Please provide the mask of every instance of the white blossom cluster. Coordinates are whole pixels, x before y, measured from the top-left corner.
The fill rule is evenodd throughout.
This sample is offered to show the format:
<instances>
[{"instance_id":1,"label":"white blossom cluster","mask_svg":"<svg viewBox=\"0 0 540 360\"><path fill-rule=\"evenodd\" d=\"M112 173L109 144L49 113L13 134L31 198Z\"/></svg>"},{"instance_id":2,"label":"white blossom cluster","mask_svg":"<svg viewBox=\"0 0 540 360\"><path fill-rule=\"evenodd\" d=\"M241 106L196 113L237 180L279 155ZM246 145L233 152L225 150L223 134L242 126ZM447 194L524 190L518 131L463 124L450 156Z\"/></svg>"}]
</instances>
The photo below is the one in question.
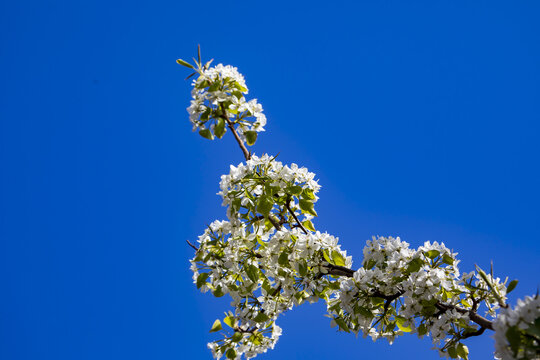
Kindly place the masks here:
<instances>
[{"instance_id":1,"label":"white blossom cluster","mask_svg":"<svg viewBox=\"0 0 540 360\"><path fill-rule=\"evenodd\" d=\"M524 300L519 299L514 309L510 307L502 309L494 323L495 333L495 358L504 360L525 359L540 359L540 296L537 295L533 297L527 296Z\"/></svg>"},{"instance_id":2,"label":"white blossom cluster","mask_svg":"<svg viewBox=\"0 0 540 360\"><path fill-rule=\"evenodd\" d=\"M178 63L194 70L200 76L193 81L192 100L188 110L193 128L206 138L223 137L228 127L238 134L240 145L248 161L235 166L230 165L230 173L221 177L219 194L227 208L227 221L214 221L199 238L195 257L190 261L194 284L203 292L211 291L215 297L230 295L232 308L223 319L227 331L217 319L210 332L222 331L222 338L208 344L215 358L249 359L274 347L282 331L274 322L281 313L306 302L326 301L331 324L344 331L371 337L374 341L383 337L392 343L396 337L405 333L415 333L420 337L429 336L441 355L446 357L468 359L468 349L461 340L481 334L493 324L479 313L494 320L497 358L505 360L522 359L540 359L540 297L521 299L513 310L506 305L506 295L517 285L517 279L508 284L480 269L460 275L456 254L443 244L426 242L417 249L411 249L408 243L392 237L376 237L366 242L362 267L352 271L352 258L343 251L334 236L316 231L311 219L318 215L314 207L320 187L313 173L295 164L285 165L268 155L258 156L249 154L242 142L253 145L266 124L266 118L257 99L247 101L244 95L248 93L244 78L235 67L220 64L214 67L202 66L200 57L196 67L180 59Z\"/></svg>"},{"instance_id":3,"label":"white blossom cluster","mask_svg":"<svg viewBox=\"0 0 540 360\"><path fill-rule=\"evenodd\" d=\"M352 261L337 243L337 239L330 235L317 232L303 233L299 228L266 231L261 227L252 227L259 230L252 233L242 224L236 227L225 221L214 221L198 240L199 248L191 266L194 281L203 292L212 291L217 297L228 293L232 299L231 306L235 309L223 320L234 332L215 342L208 344L216 359L225 354L228 358L252 357L274 346L282 330L274 322L281 313L307 301L313 302L331 295L337 288L326 274L328 265L337 261L348 267L352 266Z\"/></svg>"},{"instance_id":4,"label":"white blossom cluster","mask_svg":"<svg viewBox=\"0 0 540 360\"><path fill-rule=\"evenodd\" d=\"M481 301L489 314L498 306L498 299L492 295L493 289L486 287L483 279L477 274L472 273L460 278L457 266L458 262L454 253L442 244L427 242L416 250L409 248L409 244L397 238L389 237L379 237L368 241L364 250L363 267L356 271L352 278L340 279L340 289L336 296L328 302L328 310L333 318L332 325L339 325L340 329L369 336L374 340L385 337L391 344L397 336L409 332L416 333L420 336L429 335L443 356L467 358L468 348L459 341L467 335L479 330L469 317L469 310L478 311L477 307ZM497 279L491 278L491 282L496 285L500 295L505 296L507 288Z\"/></svg>"},{"instance_id":5,"label":"white blossom cluster","mask_svg":"<svg viewBox=\"0 0 540 360\"><path fill-rule=\"evenodd\" d=\"M221 177L220 187L221 191L217 193L223 197L222 205L228 207L227 214L230 221L234 224L256 214L267 216L274 210L278 211L277 216L285 217L287 212L287 205L296 212L300 211L304 220L310 220L316 213L313 207L318 198L316 194L321 187L314 179L315 175L304 168L293 163L290 167L265 154L260 157L253 155L250 160L247 160L245 165L242 163L237 166L230 165L230 173Z\"/></svg>"},{"instance_id":6,"label":"white blossom cluster","mask_svg":"<svg viewBox=\"0 0 540 360\"><path fill-rule=\"evenodd\" d=\"M254 99L247 101L244 95L249 93L244 78L234 66L218 64L217 66L201 70L198 78L193 81L192 100L190 105L187 109L194 131L198 129L201 135L212 140L214 135L221 138L226 131L227 119L236 126L238 134L244 139L251 140L249 135L256 137L256 132L263 131L267 121L261 105ZM247 141L250 146L253 141Z\"/></svg>"}]
</instances>

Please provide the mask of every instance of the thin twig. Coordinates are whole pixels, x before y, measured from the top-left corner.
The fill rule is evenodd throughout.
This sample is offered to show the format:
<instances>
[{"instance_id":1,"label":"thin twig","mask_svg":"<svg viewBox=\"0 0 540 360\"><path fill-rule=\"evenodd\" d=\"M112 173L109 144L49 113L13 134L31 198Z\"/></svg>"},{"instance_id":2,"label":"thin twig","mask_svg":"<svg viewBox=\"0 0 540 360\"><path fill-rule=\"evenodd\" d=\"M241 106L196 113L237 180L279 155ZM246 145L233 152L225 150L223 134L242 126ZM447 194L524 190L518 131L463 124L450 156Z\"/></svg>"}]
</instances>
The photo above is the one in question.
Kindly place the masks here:
<instances>
[{"instance_id":1,"label":"thin twig","mask_svg":"<svg viewBox=\"0 0 540 360\"><path fill-rule=\"evenodd\" d=\"M243 153L246 160L250 160L251 156L244 143L238 134L233 124L228 117L227 113L223 106L223 104L221 104L221 106L223 113L222 117L226 122L229 128L233 134Z\"/></svg>"},{"instance_id":2,"label":"thin twig","mask_svg":"<svg viewBox=\"0 0 540 360\"><path fill-rule=\"evenodd\" d=\"M188 240L186 240L186 241L190 247L191 247L196 251L200 250Z\"/></svg>"},{"instance_id":3,"label":"thin twig","mask_svg":"<svg viewBox=\"0 0 540 360\"><path fill-rule=\"evenodd\" d=\"M290 200L288 198L285 205L290 214L292 215L297 224L302 230L305 234L308 234L307 230L304 227L300 222L293 210L291 209L289 204Z\"/></svg>"}]
</instances>

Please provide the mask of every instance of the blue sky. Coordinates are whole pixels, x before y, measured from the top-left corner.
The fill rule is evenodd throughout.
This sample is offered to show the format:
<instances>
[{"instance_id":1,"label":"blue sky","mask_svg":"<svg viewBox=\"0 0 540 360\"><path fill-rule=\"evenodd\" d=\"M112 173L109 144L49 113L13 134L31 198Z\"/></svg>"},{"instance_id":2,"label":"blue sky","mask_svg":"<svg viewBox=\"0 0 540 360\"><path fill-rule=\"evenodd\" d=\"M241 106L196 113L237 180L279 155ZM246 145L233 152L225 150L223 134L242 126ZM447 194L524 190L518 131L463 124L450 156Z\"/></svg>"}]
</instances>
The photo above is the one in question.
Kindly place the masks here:
<instances>
[{"instance_id":1,"label":"blue sky","mask_svg":"<svg viewBox=\"0 0 540 360\"><path fill-rule=\"evenodd\" d=\"M496 275L521 280L510 301L536 292L539 285L540 86L539 3L535 1L378 1L291 2L73 1L13 1L0 4L0 94L0 359L210 359L206 343L214 338L208 331L214 319L228 309L228 300L197 292L187 264L192 252L184 240L195 240L209 222L226 217L217 193L220 175L243 159L232 138L210 142L191 132L186 110L190 89L186 71L174 59L191 57L200 43L205 57L236 66L245 76L252 95L261 101L268 119L267 130L252 149L257 153L279 154L280 161L297 163L316 173L322 185L316 227L337 236L359 265L364 244L372 235L398 235L416 247L428 240L439 240L460 253L462 271L494 262ZM429 341L406 335L391 346L337 332L329 327L322 303L295 308L278 321L284 332L275 349L261 359L327 359L331 358L438 359ZM493 339L487 336L468 340L473 359L492 359Z\"/></svg>"}]
</instances>

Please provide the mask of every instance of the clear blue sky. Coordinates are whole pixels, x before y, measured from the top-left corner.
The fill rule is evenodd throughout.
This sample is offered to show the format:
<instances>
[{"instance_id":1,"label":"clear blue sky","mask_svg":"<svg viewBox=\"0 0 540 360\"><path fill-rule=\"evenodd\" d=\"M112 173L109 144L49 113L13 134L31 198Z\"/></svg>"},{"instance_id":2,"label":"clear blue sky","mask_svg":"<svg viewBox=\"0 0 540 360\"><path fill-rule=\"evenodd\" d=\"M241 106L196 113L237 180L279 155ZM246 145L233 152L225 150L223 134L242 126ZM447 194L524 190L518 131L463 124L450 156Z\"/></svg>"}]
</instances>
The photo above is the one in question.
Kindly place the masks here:
<instances>
[{"instance_id":1,"label":"clear blue sky","mask_svg":"<svg viewBox=\"0 0 540 360\"><path fill-rule=\"evenodd\" d=\"M0 162L0 358L5 360L70 359L210 359L205 343L214 338L208 332L213 320L228 309L228 300L199 293L192 283L188 260L193 255L185 240L195 240L209 222L226 217L217 193L219 176L243 158L231 137L212 143L191 132L186 110L190 88L185 69L175 63L176 57L191 58L200 43L205 57L236 66L245 74L251 94L263 104L269 123L253 151L280 155L281 160L306 166L320 178L321 189L316 226L336 236L360 265L363 245L372 235L398 235L416 247L428 240L441 241L460 253L462 271L471 271L475 263L486 268L493 259L497 275L521 279L511 299L535 293L539 284L540 234L540 124L540 4L536 1L370 1L288 1L284 2L190 1L4 1L0 6ZM406 335L391 346L334 332L320 303L297 308L278 321L284 332L275 349L261 359L439 359L429 341ZM491 359L492 338L485 336L468 341L473 359Z\"/></svg>"}]
</instances>

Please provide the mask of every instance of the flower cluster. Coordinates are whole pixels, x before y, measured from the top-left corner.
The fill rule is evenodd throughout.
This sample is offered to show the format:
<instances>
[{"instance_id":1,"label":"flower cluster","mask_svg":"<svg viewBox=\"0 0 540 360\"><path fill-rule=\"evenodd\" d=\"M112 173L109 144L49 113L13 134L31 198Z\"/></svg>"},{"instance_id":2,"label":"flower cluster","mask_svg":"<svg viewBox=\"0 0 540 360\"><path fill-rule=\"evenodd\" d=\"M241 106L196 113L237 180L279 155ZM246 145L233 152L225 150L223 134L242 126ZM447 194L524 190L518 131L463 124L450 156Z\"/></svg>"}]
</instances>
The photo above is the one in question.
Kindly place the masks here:
<instances>
[{"instance_id":1,"label":"flower cluster","mask_svg":"<svg viewBox=\"0 0 540 360\"><path fill-rule=\"evenodd\" d=\"M482 334L487 329L496 330L496 356L504 360L517 359L540 359L540 296L525 298L512 310L506 303L506 295L516 287L517 280L507 283L480 269L460 275L456 254L443 244L427 242L415 250L399 238L377 237L367 242L363 252L364 258L360 270L352 270L352 259L341 248L334 236L316 231L311 219L318 215L314 207L320 187L313 173L295 164L285 165L268 155L258 157L249 153L243 144L253 145L267 121L257 100L247 101L244 96L248 91L244 78L234 67L219 65L209 68L210 62L202 66L200 55L195 67L179 58L178 63L194 70L200 76L193 81L192 100L188 110L193 127L205 138L223 137L228 128L232 130L247 160L236 166L230 166L230 173L221 177L219 192L227 209L227 221L214 221L199 238L195 257L191 261L194 283L203 292L211 291L215 297L230 295L232 308L223 319L215 321L210 332L222 331L222 337L208 345L215 358L226 357L230 359L251 358L274 347L282 331L275 321L283 312L306 302L325 301L332 326L338 326L340 330L371 337L374 341L383 337L392 343L396 337L405 333L416 333L419 337L430 336L441 356L468 359L468 348L461 342L466 338ZM224 330L222 322L229 328Z\"/></svg>"},{"instance_id":2,"label":"flower cluster","mask_svg":"<svg viewBox=\"0 0 540 360\"><path fill-rule=\"evenodd\" d=\"M244 78L234 66L218 64L219 65L207 69L203 68L199 71L200 76L193 81L192 100L190 105L187 109L194 131L198 129L201 136L210 139L216 137L221 138L225 133L229 125L236 126L236 131L250 146L255 142L258 132L264 131L266 120L262 107L255 99L247 101L244 95L248 93Z\"/></svg>"},{"instance_id":3,"label":"flower cluster","mask_svg":"<svg viewBox=\"0 0 540 360\"><path fill-rule=\"evenodd\" d=\"M313 207L318 198L316 194L321 188L314 179L315 175L306 169L293 164L289 167L267 155L259 157L253 155L245 164L241 163L237 167L230 165L230 173L221 177L219 194L223 199L223 206L228 206L227 215L230 221L234 224L251 219L258 219L262 216L268 218L269 225L289 223L298 219L301 214L308 227L313 228L310 219L317 214Z\"/></svg>"},{"instance_id":4,"label":"flower cluster","mask_svg":"<svg viewBox=\"0 0 540 360\"><path fill-rule=\"evenodd\" d=\"M228 358L238 358L243 354L246 358L250 358L273 347L282 331L274 322L281 313L307 301L313 302L321 298L327 298L338 289L337 281L328 276L328 267L338 262L342 266L352 266L351 260L337 243L337 239L330 235L317 232L303 233L299 228L265 231L262 226L252 226L256 231L252 232L243 224L234 227L228 221L214 221L198 240L199 245L195 258L191 260L194 283L204 292L211 290L215 296L231 295L234 311L228 313L223 322L231 328L231 333L225 333L222 339L209 344L216 359L225 354ZM217 320L212 331L222 330L221 321Z\"/></svg>"},{"instance_id":5,"label":"flower cluster","mask_svg":"<svg viewBox=\"0 0 540 360\"><path fill-rule=\"evenodd\" d=\"M364 250L363 267L356 271L352 278L340 279L340 288L337 296L328 302L328 310L333 318L332 325L338 325L341 330L369 336L374 340L385 337L391 344L397 336L406 333L416 333L421 337L429 334L442 355L454 358L467 358L469 349L460 341L483 330L472 322L470 316L476 313L480 304L484 305L489 312L498 305L499 297L493 296L494 290L492 286L487 286L481 275L472 273L460 278L457 263L456 254L442 244L427 242L416 250L409 248L409 244L397 238L389 237L379 237L368 241ZM506 295L506 287L497 279L490 278L489 284L497 284L498 296Z\"/></svg>"},{"instance_id":6,"label":"flower cluster","mask_svg":"<svg viewBox=\"0 0 540 360\"><path fill-rule=\"evenodd\" d=\"M495 331L495 354L497 359L509 360L518 359L540 359L540 296L536 295L535 297L527 297L523 300L518 300L517 305L514 309L510 308L502 309L494 324Z\"/></svg>"}]
</instances>

